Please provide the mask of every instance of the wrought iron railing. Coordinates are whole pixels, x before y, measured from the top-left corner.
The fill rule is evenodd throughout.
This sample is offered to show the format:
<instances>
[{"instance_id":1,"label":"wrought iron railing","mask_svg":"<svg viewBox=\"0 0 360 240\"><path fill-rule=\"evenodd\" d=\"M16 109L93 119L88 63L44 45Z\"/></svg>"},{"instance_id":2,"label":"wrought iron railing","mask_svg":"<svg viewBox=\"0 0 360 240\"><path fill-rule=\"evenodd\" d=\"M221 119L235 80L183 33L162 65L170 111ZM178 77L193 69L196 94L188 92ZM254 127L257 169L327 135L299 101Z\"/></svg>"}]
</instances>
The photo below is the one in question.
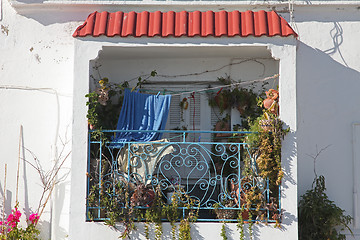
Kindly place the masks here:
<instances>
[{"instance_id":1,"label":"wrought iron railing","mask_svg":"<svg viewBox=\"0 0 360 240\"><path fill-rule=\"evenodd\" d=\"M245 210L261 211L267 222L274 222L272 215L281 215L280 189L274 193L270 191L268 181L257 174L256 158L257 150L251 148L246 141L249 134L256 134L251 132L207 131L160 131L163 135L163 139L151 142L123 142L119 143L112 141L116 133L125 131L110 130L98 131L89 130L89 138L87 204L87 220L107 220L104 208L104 196L117 202L120 207L134 206L136 208L146 208L150 205L151 197L144 197L140 203L134 203L136 188L140 185L152 192L158 192L165 203L170 203L173 195L182 196L192 199L199 211L198 221L237 221L237 214L222 217L216 216L215 212L220 210L236 213L243 211L240 207L244 204L243 196L247 191L256 189L257 194L261 194L264 201L261 208L250 206ZM250 167L254 174L248 175L243 175L244 159L251 162ZM185 212L185 207L180 205L179 209ZM254 217L252 221L265 221ZM125 132L150 132L137 130ZM125 190L128 194L124 195Z\"/></svg>"}]
</instances>

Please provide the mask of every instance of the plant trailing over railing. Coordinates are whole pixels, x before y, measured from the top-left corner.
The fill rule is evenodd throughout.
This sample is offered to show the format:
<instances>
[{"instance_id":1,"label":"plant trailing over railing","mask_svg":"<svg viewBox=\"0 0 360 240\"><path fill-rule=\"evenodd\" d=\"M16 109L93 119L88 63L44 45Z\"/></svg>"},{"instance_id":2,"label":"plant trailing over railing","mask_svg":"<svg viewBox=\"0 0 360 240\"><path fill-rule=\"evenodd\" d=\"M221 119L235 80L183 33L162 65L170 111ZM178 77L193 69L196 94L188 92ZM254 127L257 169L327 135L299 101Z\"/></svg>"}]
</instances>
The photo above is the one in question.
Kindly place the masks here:
<instances>
[{"instance_id":1,"label":"plant trailing over railing","mask_svg":"<svg viewBox=\"0 0 360 240\"><path fill-rule=\"evenodd\" d=\"M242 210L239 214L238 223L237 227L240 233L240 238L244 240L244 221L248 221L248 235L252 240L252 228L254 218L264 220L270 218L276 221L275 228L280 226L281 213L278 209L279 195L279 187L284 174L281 165L281 154L282 140L289 130L284 128L283 123L278 117L278 91L271 89L266 92L267 99L257 98L257 104L260 109L262 108L262 115L256 110L252 113L245 116L248 121L248 131L253 132L246 137L246 141L249 146L250 154L240 154L243 156L244 168L242 174L244 183L241 183L241 193L239 185L232 184L231 191L234 196L240 196L240 201L238 201ZM269 194L265 196L257 184L249 184L247 179L260 179L263 183L268 185ZM227 235L223 232L227 230L223 225L221 236L225 239ZM236 141L236 135L235 138L228 138L232 142ZM247 214L247 219L243 218L245 211ZM260 209L268 209L266 212Z\"/></svg>"},{"instance_id":2,"label":"plant trailing over railing","mask_svg":"<svg viewBox=\"0 0 360 240\"><path fill-rule=\"evenodd\" d=\"M259 209L267 209L270 213L270 218L277 222L276 226L279 226L281 214L278 210L279 192L279 187L284 174L281 165L281 154L282 140L289 130L284 128L283 123L278 117L278 102L279 94L277 90L271 89L266 92L266 98L263 99L251 91L237 88L231 90L223 90L216 95L221 100L227 100L229 104L224 105L215 98L209 99L210 105L216 104L222 110L229 108L230 106L234 107L238 99L242 99L241 95L252 99L248 108L248 112L244 112L241 116L248 120L247 124L241 124L247 126L247 131L253 132L247 136L245 140L249 147L250 154L240 154L243 156L244 168L242 174L245 183L241 183L241 193L239 193L239 184L232 186L231 193L235 196L241 195L240 204L242 208L249 209L249 213L257 219L268 219L267 213ZM247 184L247 179L259 179L269 186L270 199L266 199L260 188L256 185ZM231 142L242 141L235 135L227 139ZM223 83L229 84L229 80ZM254 98L256 102L254 107Z\"/></svg>"},{"instance_id":3,"label":"plant trailing over railing","mask_svg":"<svg viewBox=\"0 0 360 240\"><path fill-rule=\"evenodd\" d=\"M232 133L227 138L228 142L237 143L243 163L244 168L241 174L242 180L238 179L229 190L231 198L230 203L222 203L218 206L214 205L215 211L222 212L228 211L234 213L234 219L238 215L238 223L241 239L244 239L244 222L248 222L248 234L252 240L252 227L255 220L275 220L278 227L281 217L281 212L278 208L279 196L279 188L283 175L281 164L281 146L283 138L289 130L284 128L283 123L278 117L278 92L272 88L266 93L267 98L263 99L250 90L239 88L231 90L223 90L218 93L223 100L228 98L231 107L239 107L239 112L244 119L242 128L254 133L245 137L243 133ZM179 239L191 239L190 230L191 222L196 221L198 212L197 203L185 194L173 195L171 204L166 204L159 190L152 189L140 184L134 186L132 182L116 179L117 183L110 193L108 188L103 188L104 183L100 177L100 183L90 182L90 190L88 196L88 205L101 209L103 219L107 225L119 230L116 225L117 221L124 225L121 235L122 239L128 237L135 228L135 221L145 222L145 237L149 240L151 227L155 226L155 239L161 239L162 231L161 222L165 220L170 222L172 229L172 239L176 239L176 222L180 220L179 229ZM114 129L120 108L122 90L128 84L116 85L109 84L106 79L102 79L96 91L88 94L89 100L87 104L89 108L88 115L90 128L94 127L101 135L104 128ZM216 104L220 108L227 109L213 98L209 100L210 104ZM103 163L101 176L104 176L106 170L110 167ZM223 225L221 236L226 240L226 225ZM259 185L268 185L267 195ZM116 105L117 110L116 114L109 105ZM240 175L239 171L235 170L227 173ZM110 116L114 118L110 121L101 118ZM140 87L143 82L140 78L136 87ZM181 216L179 209L183 209L186 214ZM247 143L247 147L240 147L239 143L243 144ZM259 182L255 184L249 184L255 179ZM104 91L110 93L108 100ZM116 89L113 94L109 92L112 88ZM99 157L105 159L107 155L103 154ZM89 210L89 219L92 219L92 214ZM106 136L102 135L102 139L106 142ZM184 100L182 107L187 107ZM242 154L247 150L250 154ZM216 169L214 174L220 175Z\"/></svg>"},{"instance_id":4,"label":"plant trailing over railing","mask_svg":"<svg viewBox=\"0 0 360 240\"><path fill-rule=\"evenodd\" d=\"M136 230L135 222L145 222L145 235L146 239L150 239L150 228L155 224L155 239L160 240L163 234L162 225L162 221L169 221L172 227L171 233L172 239L176 239L176 222L180 221L179 228L179 239L187 240L191 240L190 232L191 228L190 223L196 221L198 214L198 208L195 201L184 193L181 194L173 193L171 204L166 204L161 195L161 191L158 187L155 194L152 189L139 184L133 192L131 197L130 204L125 200L129 198L129 193L132 187L132 184L127 185L122 183L116 186L116 197L105 192L98 191L98 186L94 185L89 195L88 200L88 205L97 205L99 197L103 207L103 215L105 219L105 224L116 230L121 231L120 238L124 239L129 238L133 230ZM141 198L134 198L138 189L143 189L138 193ZM118 228L116 223L122 224L123 230ZM185 209L183 214L180 213L180 209ZM119 200L125 204L119 204ZM91 212L90 214L89 218L92 219ZM145 195L150 197L142 197Z\"/></svg>"},{"instance_id":5,"label":"plant trailing over railing","mask_svg":"<svg viewBox=\"0 0 360 240\"><path fill-rule=\"evenodd\" d=\"M267 98L264 100L260 98L258 100L258 105L263 107L263 114L250 123L249 131L257 133L255 134L249 134L247 141L253 150L251 156L257 156L255 167L253 159L247 157L244 159L245 167L243 173L247 176L261 177L263 179L267 179L272 198L270 202L267 206L260 206L263 202L262 198L263 196L257 193L255 189L245 192L245 200L247 208L254 207L258 211L259 207L273 208L278 199L278 187L281 183L282 178L284 174L281 165L281 154L282 140L289 130L290 129L284 129L283 122L278 117L278 91L271 89L266 92ZM280 217L279 215L274 213L272 217L278 221ZM267 103L270 99L272 103L269 107Z\"/></svg>"}]
</instances>

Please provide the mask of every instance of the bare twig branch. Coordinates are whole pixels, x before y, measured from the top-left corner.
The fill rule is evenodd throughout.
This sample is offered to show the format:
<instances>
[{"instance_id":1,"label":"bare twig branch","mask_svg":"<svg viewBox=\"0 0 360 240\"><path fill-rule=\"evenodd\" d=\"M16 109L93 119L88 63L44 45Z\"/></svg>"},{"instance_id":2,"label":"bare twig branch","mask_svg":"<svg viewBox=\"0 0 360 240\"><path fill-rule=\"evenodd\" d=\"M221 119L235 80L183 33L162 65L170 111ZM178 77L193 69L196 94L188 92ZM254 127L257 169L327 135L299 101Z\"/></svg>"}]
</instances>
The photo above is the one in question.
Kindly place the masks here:
<instances>
[{"instance_id":1,"label":"bare twig branch","mask_svg":"<svg viewBox=\"0 0 360 240\"><path fill-rule=\"evenodd\" d=\"M315 179L317 179L316 165L316 161L317 159L323 151L324 151L329 147L332 145L330 144L325 147L319 150L321 151L318 151L318 148L316 144L316 151L315 155L305 154L308 156L312 158L314 163L313 162L314 166L314 170L313 168L314 171Z\"/></svg>"},{"instance_id":2,"label":"bare twig branch","mask_svg":"<svg viewBox=\"0 0 360 240\"><path fill-rule=\"evenodd\" d=\"M37 210L38 214L40 212L40 216L44 210L49 200L56 185L64 179L64 177L57 179L60 170L63 166L66 160L70 156L71 152L70 150L64 157L64 155L66 144L70 142L65 138L65 140L59 138L62 144L62 148L59 154L55 156L54 163L50 170L44 171L39 160L35 154L30 150L24 147L27 152L31 154L33 161L29 161L26 159L22 158L22 160L29 164L33 168L36 170L39 175L41 184L42 192L39 199L39 204Z\"/></svg>"},{"instance_id":3,"label":"bare twig branch","mask_svg":"<svg viewBox=\"0 0 360 240\"><path fill-rule=\"evenodd\" d=\"M40 218L47 204L48 200L49 200L53 190L56 184L55 185L55 181L52 185L52 186L48 195L43 205L42 204L42 208L39 214L39 218Z\"/></svg>"}]
</instances>

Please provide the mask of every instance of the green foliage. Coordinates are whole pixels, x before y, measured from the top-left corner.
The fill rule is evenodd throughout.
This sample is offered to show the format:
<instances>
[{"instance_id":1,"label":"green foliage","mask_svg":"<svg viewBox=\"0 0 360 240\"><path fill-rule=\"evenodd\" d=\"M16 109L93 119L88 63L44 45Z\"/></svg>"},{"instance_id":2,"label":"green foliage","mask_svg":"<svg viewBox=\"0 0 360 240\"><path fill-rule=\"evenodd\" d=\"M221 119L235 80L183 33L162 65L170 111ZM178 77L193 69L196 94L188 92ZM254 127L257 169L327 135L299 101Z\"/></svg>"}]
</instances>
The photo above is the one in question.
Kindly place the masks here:
<instances>
[{"instance_id":1,"label":"green foliage","mask_svg":"<svg viewBox=\"0 0 360 240\"><path fill-rule=\"evenodd\" d=\"M258 95L251 89L239 87L236 87L232 89L224 89L216 93L209 94L208 99L209 105L213 107L218 107L221 113L228 109L237 108L243 120L242 125L243 129L248 127L248 120L252 121L262 113L262 109L258 105ZM220 83L228 85L231 84L231 80L228 76L226 77L219 77L218 80Z\"/></svg>"},{"instance_id":2,"label":"green foliage","mask_svg":"<svg viewBox=\"0 0 360 240\"><path fill-rule=\"evenodd\" d=\"M162 229L162 218L164 214L164 210L163 208L165 204L161 198L161 193L159 188L157 188L156 195L153 202L151 206L147 209L145 214L146 222L155 223L155 238L156 240L160 240L163 232Z\"/></svg>"},{"instance_id":3,"label":"green foliage","mask_svg":"<svg viewBox=\"0 0 360 240\"><path fill-rule=\"evenodd\" d=\"M191 234L190 232L191 228L190 224L189 219L185 218L180 221L179 230L179 240L191 240Z\"/></svg>"},{"instance_id":4,"label":"green foliage","mask_svg":"<svg viewBox=\"0 0 360 240\"><path fill-rule=\"evenodd\" d=\"M17 239L26 240L39 240L38 236L40 233L40 232L36 227L34 224L29 224L26 228L26 229L19 228L15 228L15 229L6 234L1 234L0 236L0 240L19 240Z\"/></svg>"},{"instance_id":5,"label":"green foliage","mask_svg":"<svg viewBox=\"0 0 360 240\"><path fill-rule=\"evenodd\" d=\"M114 188L115 193L111 187L111 189L103 190L99 191L99 186L96 184L92 186L89 192L88 199L88 206L92 207L101 205L103 210L102 211L105 216L106 220L105 219L104 224L116 230L121 231L116 225L116 223L121 223L125 229L121 232L120 238L124 239L130 236L131 232L136 229L134 222L137 220L135 216L140 216L141 214L138 210L131 207L126 199L129 199L129 190L128 185L121 181L119 181ZM91 220L93 217L90 211L89 216ZM126 203L124 205L118 203Z\"/></svg>"},{"instance_id":6,"label":"green foliage","mask_svg":"<svg viewBox=\"0 0 360 240\"><path fill-rule=\"evenodd\" d=\"M221 236L223 240L227 240L228 239L226 235L226 223L224 222L222 226L220 236Z\"/></svg>"},{"instance_id":7,"label":"green foliage","mask_svg":"<svg viewBox=\"0 0 360 240\"><path fill-rule=\"evenodd\" d=\"M250 210L249 212L249 218L250 220L248 225L249 239L252 240L253 240L253 228L254 222L252 220L252 215Z\"/></svg>"},{"instance_id":8,"label":"green foliage","mask_svg":"<svg viewBox=\"0 0 360 240\"><path fill-rule=\"evenodd\" d=\"M145 227L144 225L145 232L145 236L147 240L150 239L150 224L147 222L145 222Z\"/></svg>"},{"instance_id":9,"label":"green foliage","mask_svg":"<svg viewBox=\"0 0 360 240\"><path fill-rule=\"evenodd\" d=\"M129 88L129 83L126 81L120 84L115 84L109 82L108 78L103 78L96 83L95 90L85 95L88 100L85 105L89 107L88 108L87 116L90 129L95 130L92 134L92 138L95 140L99 140L102 136L106 141L106 137L100 130L107 129L115 129L117 124L118 117L120 112L123 100L123 95L125 88ZM141 88L144 83L151 77L155 77L157 73L154 69L146 78L139 77L137 83L132 89L132 91Z\"/></svg>"},{"instance_id":10,"label":"green foliage","mask_svg":"<svg viewBox=\"0 0 360 240\"><path fill-rule=\"evenodd\" d=\"M179 204L179 195L175 192L172 196L172 200L170 205L165 205L163 208L163 210L167 219L168 219L171 225L171 231L172 239L175 240L176 238L176 226L175 224L176 222L179 218L179 208L178 210Z\"/></svg>"},{"instance_id":11,"label":"green foliage","mask_svg":"<svg viewBox=\"0 0 360 240\"><path fill-rule=\"evenodd\" d=\"M17 203L11 214L9 214L5 222L0 221L0 240L15 240L19 239L26 240L39 240L38 236L40 232L36 227L37 224L39 219L39 215L37 214L31 214L27 220L27 227L24 229L23 227L19 226L20 218L22 214L21 213L18 209L18 203Z\"/></svg>"},{"instance_id":12,"label":"green foliage","mask_svg":"<svg viewBox=\"0 0 360 240\"><path fill-rule=\"evenodd\" d=\"M325 192L325 180L324 175L314 179L312 189L308 190L303 196L302 194L299 204L299 240L316 240L320 239L337 240L345 240L346 236L340 233L341 230L347 229L351 232L349 225L351 223L352 217L348 215L345 215L345 211L337 206L334 202L329 199Z\"/></svg>"},{"instance_id":13,"label":"green foliage","mask_svg":"<svg viewBox=\"0 0 360 240\"><path fill-rule=\"evenodd\" d=\"M125 88L126 88L130 85L126 82L119 85L108 83L101 84L101 85L96 87L96 90L85 95L88 99L87 103L88 109L87 117L90 124L92 128L101 130L102 129L114 129L117 123L117 119L119 115L123 99L122 95ZM102 91L108 95L108 100L104 99L103 98L101 102L101 95ZM103 79L99 81L100 83Z\"/></svg>"},{"instance_id":14,"label":"green foliage","mask_svg":"<svg viewBox=\"0 0 360 240\"><path fill-rule=\"evenodd\" d=\"M245 137L240 134L235 134L231 137L225 136L228 142L247 142L246 148L241 148L241 159L243 163L242 172L242 176L247 176L248 186L253 185L250 183L254 178L257 181L269 181L270 199L266 199L262 189L255 185L244 190L241 197L241 206L251 210L251 214L255 215L257 219L266 220L271 219L276 221L276 226L278 226L281 218L281 212L279 212L277 203L279 199L279 187L284 174L281 165L281 155L282 141L289 130L284 127L284 123L278 118L278 91L273 89L267 91L265 101L262 97L266 93L256 94L250 89L235 87L235 88L222 90L215 94L209 94L209 105L219 107L220 111L232 108L237 108L243 120L238 130L253 132ZM214 157L213 160L218 174L228 175L232 173L236 173L236 169L230 168L218 157ZM228 77L218 79L222 84L227 85L232 84L231 79ZM220 121L225 124L231 120L225 118ZM268 101L272 102L271 106L265 105ZM216 134L214 139L218 140ZM216 151L213 147L212 152ZM266 210L270 212L269 216Z\"/></svg>"},{"instance_id":15,"label":"green foliage","mask_svg":"<svg viewBox=\"0 0 360 240\"><path fill-rule=\"evenodd\" d=\"M89 207L101 206L103 213L107 219L105 222L106 225L120 231L121 230L117 228L116 223L121 223L125 230L122 231L120 238L129 238L133 230L136 230L135 225L135 221L145 221L145 235L146 239L150 239L150 231L152 226L155 226L155 239L160 240L163 234L162 221L169 221L172 227L172 239L176 239L176 222L180 220L179 231L179 239L191 239L190 234L191 224L189 223L197 221L198 211L198 205L196 205L196 201L192 199L183 192L179 191L173 193L171 204L166 204L162 197L161 189L157 188L155 196L149 207L145 207L134 202L134 198L129 196L130 194L134 195L136 191L129 191L130 187L123 182L120 182L115 185L115 195L111 192L113 188L107 190L99 191L99 186L96 184L90 189L88 199L87 198ZM185 214L181 220L180 218L180 211L185 208ZM135 198L140 202L142 198ZM92 219L91 213L89 218ZM129 204L128 199L131 199Z\"/></svg>"},{"instance_id":16,"label":"green foliage","mask_svg":"<svg viewBox=\"0 0 360 240\"><path fill-rule=\"evenodd\" d=\"M238 231L239 231L240 235L240 240L245 240L244 227L244 218L243 220L242 214L244 210L243 206L242 208L238 215L237 224L236 226Z\"/></svg>"}]
</instances>

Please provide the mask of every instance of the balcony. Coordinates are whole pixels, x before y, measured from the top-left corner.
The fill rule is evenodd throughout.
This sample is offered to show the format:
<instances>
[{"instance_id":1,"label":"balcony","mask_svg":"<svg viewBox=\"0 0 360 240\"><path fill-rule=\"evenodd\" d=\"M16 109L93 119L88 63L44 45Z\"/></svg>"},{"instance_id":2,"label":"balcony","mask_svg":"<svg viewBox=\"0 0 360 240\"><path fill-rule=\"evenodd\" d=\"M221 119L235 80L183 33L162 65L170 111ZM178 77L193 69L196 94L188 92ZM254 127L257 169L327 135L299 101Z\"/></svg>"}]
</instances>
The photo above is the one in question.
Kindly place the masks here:
<instances>
[{"instance_id":1,"label":"balcony","mask_svg":"<svg viewBox=\"0 0 360 240\"><path fill-rule=\"evenodd\" d=\"M161 204L169 205L176 200L180 219L184 218L190 208L198 213L197 221L210 222L226 221L231 222L237 221L240 214L249 221L279 222L281 215L280 186L269 183L268 179L262 178L258 171L257 163L258 149L253 148L247 141L251 136L258 133L247 132L215 131L196 131L166 130L157 132L163 135L161 140L150 142L112 142L111 140L117 132L124 132L111 130L98 131L90 130L89 135L87 209L87 221L103 221L107 219L107 206L109 202L115 203L119 209L133 208L144 211L151 206L156 194L160 197ZM243 212L249 212L251 217L245 216ZM134 130L125 132L150 132ZM137 221L143 220L139 214Z\"/></svg>"}]
</instances>

